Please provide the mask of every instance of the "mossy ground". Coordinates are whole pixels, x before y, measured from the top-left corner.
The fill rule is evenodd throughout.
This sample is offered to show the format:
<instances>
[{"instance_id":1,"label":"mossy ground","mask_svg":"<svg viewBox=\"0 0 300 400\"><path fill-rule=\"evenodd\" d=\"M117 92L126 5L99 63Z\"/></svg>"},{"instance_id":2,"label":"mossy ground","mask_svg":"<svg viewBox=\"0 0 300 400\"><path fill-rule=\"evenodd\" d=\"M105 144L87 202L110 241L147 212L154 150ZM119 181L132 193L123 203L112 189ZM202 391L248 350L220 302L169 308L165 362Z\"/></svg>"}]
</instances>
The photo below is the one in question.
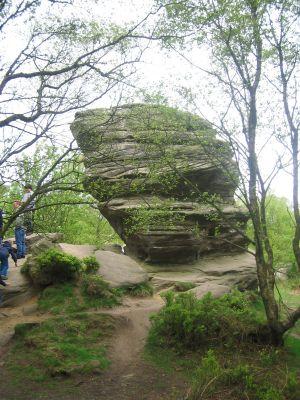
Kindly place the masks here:
<instances>
[{"instance_id":1,"label":"mossy ground","mask_svg":"<svg viewBox=\"0 0 300 400\"><path fill-rule=\"evenodd\" d=\"M40 324L34 325L28 329L28 324L21 324L16 327L16 334L13 345L6 360L6 365L17 383L27 380L31 380L39 382L46 381L51 377L60 375L65 376L78 373L86 373L103 370L107 368L109 364L106 354L106 346L109 338L113 332L114 328L113 319L106 315L97 315L82 313L78 313L71 316L66 315L55 318L51 318Z\"/></svg>"}]
</instances>

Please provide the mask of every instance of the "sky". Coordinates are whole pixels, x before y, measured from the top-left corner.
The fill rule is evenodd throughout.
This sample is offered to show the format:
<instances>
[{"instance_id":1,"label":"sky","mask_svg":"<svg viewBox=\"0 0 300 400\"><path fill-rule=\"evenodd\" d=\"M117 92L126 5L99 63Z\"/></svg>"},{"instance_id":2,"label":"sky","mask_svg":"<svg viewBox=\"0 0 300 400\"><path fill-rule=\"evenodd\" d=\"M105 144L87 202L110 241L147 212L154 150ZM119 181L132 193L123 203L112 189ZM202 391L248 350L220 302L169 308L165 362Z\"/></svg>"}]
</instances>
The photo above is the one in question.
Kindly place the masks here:
<instances>
[{"instance_id":1,"label":"sky","mask_svg":"<svg viewBox=\"0 0 300 400\"><path fill-rule=\"evenodd\" d=\"M157 42L150 44L148 49L144 54L138 69L137 77L134 81L135 89L130 91L130 101L136 102L143 101L143 96L140 91L144 89L153 93L159 93L167 99L169 105L195 112L214 122L216 117L214 109L222 106L222 96L218 87L212 87L207 80L207 76L196 67L192 65L175 53L165 52ZM153 0L101 0L94 2L83 0L74 4L72 13L75 17L80 12L82 17L90 18L90 14L99 24L108 22L120 24L131 24L143 18L153 7ZM291 175L281 172L272 184L272 190L276 195L291 198ZM280 148L274 144L267 152L261 152L260 160L267 175ZM194 49L188 53L194 64L206 67L209 65L208 54L205 50ZM114 101L111 96L107 96L91 107L110 107ZM188 90L196 95L195 104L191 104L181 95L183 88ZM63 129L70 134L67 126L73 119L73 112L69 115L65 116L63 122L67 125ZM16 30L12 48L15 52L21 37ZM39 14L43 19L44 13L43 7ZM265 127L267 131L271 127ZM214 104L211 106L212 98ZM82 6L86 5L85 10Z\"/></svg>"}]
</instances>

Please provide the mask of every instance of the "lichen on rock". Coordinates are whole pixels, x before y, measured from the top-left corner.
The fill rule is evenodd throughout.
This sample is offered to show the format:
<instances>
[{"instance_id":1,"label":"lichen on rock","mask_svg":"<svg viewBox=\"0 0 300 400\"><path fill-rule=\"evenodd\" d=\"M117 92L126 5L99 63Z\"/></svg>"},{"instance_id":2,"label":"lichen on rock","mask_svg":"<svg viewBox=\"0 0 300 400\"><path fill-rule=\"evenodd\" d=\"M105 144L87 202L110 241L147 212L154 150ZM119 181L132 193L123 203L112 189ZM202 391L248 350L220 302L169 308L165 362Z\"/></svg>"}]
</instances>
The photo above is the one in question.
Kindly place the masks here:
<instances>
[{"instance_id":1,"label":"lichen on rock","mask_svg":"<svg viewBox=\"0 0 300 400\"><path fill-rule=\"evenodd\" d=\"M128 251L149 262L182 262L191 261L207 253L240 250L247 245L245 238L241 233L248 218L244 210L234 204L234 193L238 183L237 171L229 145L218 138L215 129L200 117L165 106L141 104L134 104L108 109L96 109L77 113L74 121L71 125L71 130L83 153L86 170L85 186L87 190L99 203L99 209L126 244Z\"/></svg>"}]
</instances>

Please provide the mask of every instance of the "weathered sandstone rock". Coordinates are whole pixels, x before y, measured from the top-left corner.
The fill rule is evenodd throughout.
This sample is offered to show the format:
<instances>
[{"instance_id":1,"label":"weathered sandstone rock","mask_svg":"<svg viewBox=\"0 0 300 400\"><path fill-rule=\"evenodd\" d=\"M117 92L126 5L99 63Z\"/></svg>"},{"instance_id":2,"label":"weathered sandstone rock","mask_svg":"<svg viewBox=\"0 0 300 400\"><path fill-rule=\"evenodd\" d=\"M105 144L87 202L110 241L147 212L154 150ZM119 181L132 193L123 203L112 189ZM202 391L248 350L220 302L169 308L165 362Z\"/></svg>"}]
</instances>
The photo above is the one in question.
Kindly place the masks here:
<instances>
[{"instance_id":1,"label":"weathered sandstone rock","mask_svg":"<svg viewBox=\"0 0 300 400\"><path fill-rule=\"evenodd\" d=\"M194 291L200 296L210 291L214 294L220 293L223 289L228 291L234 287L241 290L257 288L257 276L256 272L255 259L251 254L245 253L238 254L207 256L191 264L171 265L166 266L160 265L150 265L144 264L143 266L150 276L151 282L158 291L162 289L172 288L178 283L193 283L196 287Z\"/></svg>"},{"instance_id":2,"label":"weathered sandstone rock","mask_svg":"<svg viewBox=\"0 0 300 400\"><path fill-rule=\"evenodd\" d=\"M60 245L61 250L68 254L75 256L81 259L88 256L94 256L99 263L100 267L97 273L102 276L105 281L107 281L112 288L125 287L131 287L148 281L149 277L146 271L144 271L138 263L128 256L110 251L97 250L97 247L92 245L74 245L62 243Z\"/></svg>"},{"instance_id":3,"label":"weathered sandstone rock","mask_svg":"<svg viewBox=\"0 0 300 400\"><path fill-rule=\"evenodd\" d=\"M103 251L99 250L95 252L95 256L100 265L100 268L98 272L103 278L103 279L109 283L111 287L115 288L122 287L131 287L148 281L149 278L147 273L132 259L125 255L121 255L108 251Z\"/></svg>"},{"instance_id":4,"label":"weathered sandstone rock","mask_svg":"<svg viewBox=\"0 0 300 400\"><path fill-rule=\"evenodd\" d=\"M208 253L215 252L241 251L247 242L241 232L248 218L244 210L234 205L233 195L237 185L237 171L228 144L218 139L216 133L208 123L196 116L166 107L136 104L110 109L98 109L77 113L71 129L85 157L86 174L85 187L98 201L100 210L127 245L128 252L150 262L181 262L192 261ZM238 224L239 230L233 228Z\"/></svg>"},{"instance_id":5,"label":"weathered sandstone rock","mask_svg":"<svg viewBox=\"0 0 300 400\"><path fill-rule=\"evenodd\" d=\"M35 293L31 283L29 279L20 272L20 267L15 267L10 259L10 265L8 273L9 278L7 282L8 282L8 286L4 287L1 286L2 300L0 307L14 307L24 303L24 302L32 297ZM20 265L23 263L19 263Z\"/></svg>"}]
</instances>

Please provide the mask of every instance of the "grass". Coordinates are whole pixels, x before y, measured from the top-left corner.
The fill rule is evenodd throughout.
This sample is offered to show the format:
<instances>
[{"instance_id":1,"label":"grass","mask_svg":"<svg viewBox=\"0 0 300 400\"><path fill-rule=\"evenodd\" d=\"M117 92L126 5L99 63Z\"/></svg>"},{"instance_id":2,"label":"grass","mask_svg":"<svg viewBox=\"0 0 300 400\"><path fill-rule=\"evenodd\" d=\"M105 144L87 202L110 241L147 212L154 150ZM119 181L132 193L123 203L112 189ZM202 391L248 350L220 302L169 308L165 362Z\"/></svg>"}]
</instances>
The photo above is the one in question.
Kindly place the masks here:
<instances>
[{"instance_id":1,"label":"grass","mask_svg":"<svg viewBox=\"0 0 300 400\"><path fill-rule=\"evenodd\" d=\"M194 283L190 282L176 282L174 286L174 290L177 292L184 292L194 288L196 285Z\"/></svg>"},{"instance_id":2,"label":"grass","mask_svg":"<svg viewBox=\"0 0 300 400\"><path fill-rule=\"evenodd\" d=\"M7 358L6 364L18 381L25 379L32 380L38 382L54 376L96 372L104 370L109 366L109 362L106 356L106 346L108 342L108 338L112 335L114 327L112 318L106 315L89 315L84 313L80 313L76 315L52 318L42 323L38 326L32 326L32 329L28 329L26 324L17 326L18 335L16 336L14 345Z\"/></svg>"},{"instance_id":3,"label":"grass","mask_svg":"<svg viewBox=\"0 0 300 400\"><path fill-rule=\"evenodd\" d=\"M177 349L171 348L163 348L152 343L147 342L144 351L143 358L157 367L161 369L167 373L172 373L174 370L182 372L183 375L191 381L193 374L193 372L199 363L201 359L201 352L181 352Z\"/></svg>"},{"instance_id":4,"label":"grass","mask_svg":"<svg viewBox=\"0 0 300 400\"><path fill-rule=\"evenodd\" d=\"M188 400L297 400L300 395L300 379L299 358L284 348L276 349L270 346L255 344L241 344L234 347L220 345L211 347L209 352L203 348L196 351L180 351L174 348L164 348L148 343L145 350L144 356L146 360L162 370L166 373L170 373L175 370L186 378L190 387ZM291 342L293 350L296 347Z\"/></svg>"},{"instance_id":5,"label":"grass","mask_svg":"<svg viewBox=\"0 0 300 400\"><path fill-rule=\"evenodd\" d=\"M96 296L92 296L87 293L75 283L64 283L60 284L57 284L47 287L40 295L38 302L39 310L49 312L55 315L70 314L76 313L90 309L106 308L110 308L120 304L122 293L121 291L115 289L111 289L105 293L99 294Z\"/></svg>"},{"instance_id":6,"label":"grass","mask_svg":"<svg viewBox=\"0 0 300 400\"><path fill-rule=\"evenodd\" d=\"M55 315L67 313L66 314L76 313L84 310L87 308L86 306L79 297L74 283L65 283L63 284L57 284L52 286L46 287L40 295L38 302L38 306L41 311L49 311Z\"/></svg>"},{"instance_id":7,"label":"grass","mask_svg":"<svg viewBox=\"0 0 300 400\"><path fill-rule=\"evenodd\" d=\"M144 297L153 296L154 290L152 285L147 282L139 284L126 288L124 291L124 293L130 296L135 297Z\"/></svg>"},{"instance_id":8,"label":"grass","mask_svg":"<svg viewBox=\"0 0 300 400\"><path fill-rule=\"evenodd\" d=\"M295 308L300 305L300 278L293 278L295 279L291 279L284 281L282 281L278 282L277 286L278 290L277 289L276 296L277 300L283 299L284 304L291 308Z\"/></svg>"}]
</instances>

